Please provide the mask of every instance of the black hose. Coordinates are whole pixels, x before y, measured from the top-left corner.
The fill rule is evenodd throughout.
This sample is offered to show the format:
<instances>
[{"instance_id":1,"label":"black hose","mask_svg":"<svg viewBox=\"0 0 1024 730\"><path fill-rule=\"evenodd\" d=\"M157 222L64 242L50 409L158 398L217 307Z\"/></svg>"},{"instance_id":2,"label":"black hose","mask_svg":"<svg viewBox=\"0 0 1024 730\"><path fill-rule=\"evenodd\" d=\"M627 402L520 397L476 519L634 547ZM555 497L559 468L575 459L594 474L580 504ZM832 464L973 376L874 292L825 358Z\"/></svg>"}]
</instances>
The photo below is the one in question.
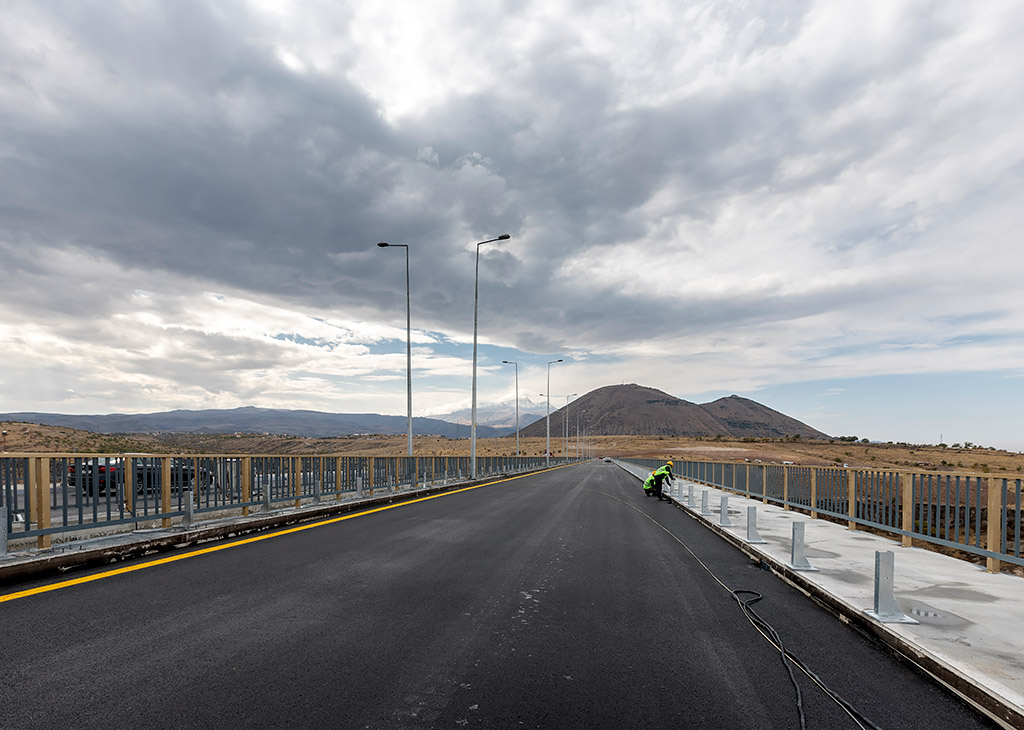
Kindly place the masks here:
<instances>
[{"instance_id":1,"label":"black hose","mask_svg":"<svg viewBox=\"0 0 1024 730\"><path fill-rule=\"evenodd\" d=\"M757 627L766 632L770 640L778 649L795 688L797 697L797 707L800 717L801 729L805 727L804 715L801 692L789 663L796 666L813 680L825 694L838 704L865 730L881 730L881 728L866 717L850 703L829 687L797 657L784 648L781 639L776 630L753 609L752 605L764 598L761 594L751 590L740 589L730 591L747 618ZM751 595L751 598L744 600L739 594Z\"/></svg>"},{"instance_id":2,"label":"black hose","mask_svg":"<svg viewBox=\"0 0 1024 730\"><path fill-rule=\"evenodd\" d=\"M759 627L768 634L770 640L779 650L781 659L788 673L796 695L796 704L801 730L806 730L806 723L801 690L788 660L788 656L783 646L781 638L773 627L765 621L753 610L752 605L763 599L762 594L752 590L740 589L731 591L731 594L740 606L749 621ZM752 596L744 600L740 595L747 595Z\"/></svg>"}]
</instances>

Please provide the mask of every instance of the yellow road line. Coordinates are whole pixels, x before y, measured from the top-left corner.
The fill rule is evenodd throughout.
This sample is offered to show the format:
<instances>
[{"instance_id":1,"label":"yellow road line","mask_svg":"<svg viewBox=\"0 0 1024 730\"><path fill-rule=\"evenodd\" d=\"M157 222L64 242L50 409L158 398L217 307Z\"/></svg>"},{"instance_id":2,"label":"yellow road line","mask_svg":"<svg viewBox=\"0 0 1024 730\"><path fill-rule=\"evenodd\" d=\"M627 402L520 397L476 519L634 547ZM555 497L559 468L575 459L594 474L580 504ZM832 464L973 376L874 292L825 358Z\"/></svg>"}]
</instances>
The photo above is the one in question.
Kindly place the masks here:
<instances>
[{"instance_id":1,"label":"yellow road line","mask_svg":"<svg viewBox=\"0 0 1024 730\"><path fill-rule=\"evenodd\" d=\"M563 465L536 472L516 476L406 501L310 523L265 534L196 550L181 554L157 559L136 565L123 567L95 574L53 583L26 590L0 595L0 603L2 603L133 572L261 541L392 509L522 478L566 467L571 465Z\"/></svg>"}]
</instances>

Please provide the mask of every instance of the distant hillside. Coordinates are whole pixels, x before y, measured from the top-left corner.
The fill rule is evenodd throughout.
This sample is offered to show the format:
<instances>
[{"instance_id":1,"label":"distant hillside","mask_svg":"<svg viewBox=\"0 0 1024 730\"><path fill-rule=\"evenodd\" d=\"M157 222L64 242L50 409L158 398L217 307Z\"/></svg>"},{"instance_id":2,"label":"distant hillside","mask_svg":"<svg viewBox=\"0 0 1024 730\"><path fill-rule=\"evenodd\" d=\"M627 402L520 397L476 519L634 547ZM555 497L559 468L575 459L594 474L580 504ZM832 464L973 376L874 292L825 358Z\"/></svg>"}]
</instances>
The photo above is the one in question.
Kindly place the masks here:
<instances>
[{"instance_id":1,"label":"distant hillside","mask_svg":"<svg viewBox=\"0 0 1024 730\"><path fill-rule=\"evenodd\" d=\"M623 435L706 436L776 438L798 435L804 438L829 438L825 434L799 421L749 399L732 396L706 404L695 404L652 388L632 384L604 387L594 390L551 414L551 435L562 434L563 419L567 418L570 431L574 432L578 414L585 418L591 433L598 435ZM541 420L522 429L521 434L528 437L545 435L545 419Z\"/></svg>"},{"instance_id":2,"label":"distant hillside","mask_svg":"<svg viewBox=\"0 0 1024 730\"><path fill-rule=\"evenodd\" d=\"M0 420L25 422L84 430L99 433L137 434L146 433L255 433L286 434L308 437L326 437L357 434L404 434L407 429L407 417L372 414L335 414L317 411L272 409L244 407L235 409L183 410L146 414L77 415L37 413L28 412L0 414ZM426 434L468 439L470 429L466 426L435 419L413 417L414 434ZM481 438L498 437L509 430L477 425L477 435Z\"/></svg>"}]
</instances>

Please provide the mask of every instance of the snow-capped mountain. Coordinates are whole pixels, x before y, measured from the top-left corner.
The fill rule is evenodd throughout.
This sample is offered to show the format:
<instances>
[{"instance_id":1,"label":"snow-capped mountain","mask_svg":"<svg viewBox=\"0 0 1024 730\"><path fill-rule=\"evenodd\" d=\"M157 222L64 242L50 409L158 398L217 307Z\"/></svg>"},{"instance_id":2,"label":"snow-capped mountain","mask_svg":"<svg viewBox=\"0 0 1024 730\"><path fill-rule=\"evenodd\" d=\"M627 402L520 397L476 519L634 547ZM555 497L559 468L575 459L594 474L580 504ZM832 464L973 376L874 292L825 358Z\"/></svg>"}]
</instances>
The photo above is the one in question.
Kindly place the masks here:
<instances>
[{"instance_id":1,"label":"snow-capped mountain","mask_svg":"<svg viewBox=\"0 0 1024 730\"><path fill-rule=\"evenodd\" d=\"M515 419L516 411L514 399L497 403L478 403L477 410L477 425L498 428L506 428L513 432L515 428ZM546 402L536 403L525 397L520 399L519 410L520 427L523 428L546 414ZM445 414L436 414L431 417L454 423L471 424L471 408L467 408Z\"/></svg>"}]
</instances>

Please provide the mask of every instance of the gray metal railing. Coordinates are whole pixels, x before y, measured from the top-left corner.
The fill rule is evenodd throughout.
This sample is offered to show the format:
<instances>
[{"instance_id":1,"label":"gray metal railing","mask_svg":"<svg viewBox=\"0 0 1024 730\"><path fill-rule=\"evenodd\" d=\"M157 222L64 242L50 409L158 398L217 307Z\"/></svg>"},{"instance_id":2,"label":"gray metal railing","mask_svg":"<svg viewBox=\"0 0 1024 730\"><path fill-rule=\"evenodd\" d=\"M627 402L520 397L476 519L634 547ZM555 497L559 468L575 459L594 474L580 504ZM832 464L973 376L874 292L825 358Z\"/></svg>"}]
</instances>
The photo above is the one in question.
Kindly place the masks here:
<instances>
[{"instance_id":1,"label":"gray metal railing","mask_svg":"<svg viewBox=\"0 0 1024 730\"><path fill-rule=\"evenodd\" d=\"M426 456L416 457L382 457L322 455L117 455L95 454L13 454L0 456L0 498L9 540L36 536L43 548L51 535L157 521L169 528L172 519L207 513L248 514L251 508L299 506L305 502L328 499L341 500L420 489L467 480L471 472L469 457ZM526 457L477 457L478 479L545 468L544 456ZM552 467L576 461L569 458L551 458Z\"/></svg>"},{"instance_id":2,"label":"gray metal railing","mask_svg":"<svg viewBox=\"0 0 1024 730\"><path fill-rule=\"evenodd\" d=\"M675 461L674 473L687 479L818 516L824 515L847 522L852 527L860 525L900 536L906 544L916 540L959 550L992 560L1023 565L1021 535L1024 518L1022 511L1022 479L943 473L752 463ZM664 464L665 460L626 459L622 460L651 471Z\"/></svg>"}]
</instances>

